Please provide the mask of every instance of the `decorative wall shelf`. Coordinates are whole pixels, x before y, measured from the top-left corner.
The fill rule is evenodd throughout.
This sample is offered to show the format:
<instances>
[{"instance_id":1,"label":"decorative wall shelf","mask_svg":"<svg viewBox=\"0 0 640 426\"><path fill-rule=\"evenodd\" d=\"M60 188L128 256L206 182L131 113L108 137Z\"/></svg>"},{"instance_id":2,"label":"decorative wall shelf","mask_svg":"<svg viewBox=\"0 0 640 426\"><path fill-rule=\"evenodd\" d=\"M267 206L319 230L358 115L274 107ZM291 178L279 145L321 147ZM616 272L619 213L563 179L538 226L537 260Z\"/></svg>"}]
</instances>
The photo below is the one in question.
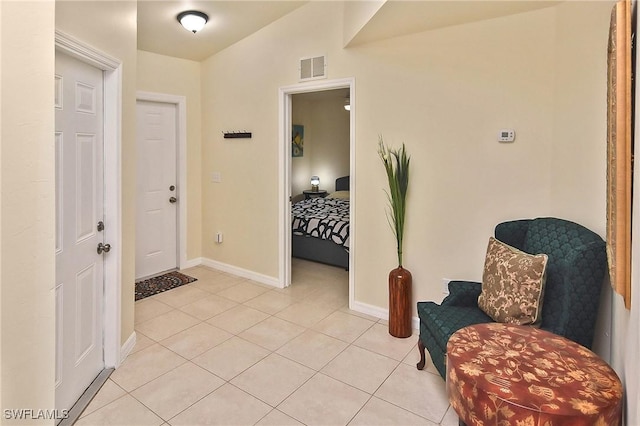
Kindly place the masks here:
<instances>
[{"instance_id":1,"label":"decorative wall shelf","mask_svg":"<svg viewBox=\"0 0 640 426\"><path fill-rule=\"evenodd\" d=\"M223 134L225 139L241 138L252 138L252 134L251 132L241 131L242 132L234 131L223 131Z\"/></svg>"}]
</instances>

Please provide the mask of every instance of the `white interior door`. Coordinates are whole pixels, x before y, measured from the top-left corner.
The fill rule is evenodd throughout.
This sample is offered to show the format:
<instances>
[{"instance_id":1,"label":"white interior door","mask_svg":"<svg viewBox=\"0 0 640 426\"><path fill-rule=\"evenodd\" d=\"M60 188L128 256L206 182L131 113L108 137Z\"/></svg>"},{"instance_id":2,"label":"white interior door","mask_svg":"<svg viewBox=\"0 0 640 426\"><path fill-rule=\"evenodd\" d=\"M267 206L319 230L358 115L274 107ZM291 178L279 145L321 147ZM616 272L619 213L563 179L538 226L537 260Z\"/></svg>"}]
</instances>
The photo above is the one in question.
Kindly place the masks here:
<instances>
[{"instance_id":1,"label":"white interior door","mask_svg":"<svg viewBox=\"0 0 640 426\"><path fill-rule=\"evenodd\" d=\"M103 339L104 255L97 252L98 243L103 243L103 233L97 226L103 219L104 148L103 143L103 71L61 53L56 52L55 101L56 203L56 409L69 409L78 399L104 367Z\"/></svg>"},{"instance_id":2,"label":"white interior door","mask_svg":"<svg viewBox=\"0 0 640 426\"><path fill-rule=\"evenodd\" d=\"M177 242L177 205L179 201L177 182L177 128L176 123L177 111L176 104L145 101L137 101L137 211L136 234L136 278L141 278L177 268L178 263Z\"/></svg>"}]
</instances>

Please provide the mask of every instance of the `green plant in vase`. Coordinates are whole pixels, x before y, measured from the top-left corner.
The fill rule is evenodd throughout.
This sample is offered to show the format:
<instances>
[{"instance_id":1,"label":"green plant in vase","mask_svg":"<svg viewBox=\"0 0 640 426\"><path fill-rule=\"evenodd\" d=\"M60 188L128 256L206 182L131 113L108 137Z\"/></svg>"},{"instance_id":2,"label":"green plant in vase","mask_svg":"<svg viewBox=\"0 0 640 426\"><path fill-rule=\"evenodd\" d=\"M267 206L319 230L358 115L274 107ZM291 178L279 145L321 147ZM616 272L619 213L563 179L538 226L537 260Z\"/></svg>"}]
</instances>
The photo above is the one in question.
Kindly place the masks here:
<instances>
[{"instance_id":1,"label":"green plant in vase","mask_svg":"<svg viewBox=\"0 0 640 426\"><path fill-rule=\"evenodd\" d=\"M389 333L396 337L411 337L411 307L412 299L411 295L412 279L411 273L403 267L403 244L405 228L406 204L409 181L409 174L410 158L407 154L404 142L401 148L391 149L386 146L382 137L379 136L378 153L384 165L389 185L389 190L385 191L389 202L389 208L387 212L387 217L395 237L397 245L398 267L389 273Z\"/></svg>"}]
</instances>

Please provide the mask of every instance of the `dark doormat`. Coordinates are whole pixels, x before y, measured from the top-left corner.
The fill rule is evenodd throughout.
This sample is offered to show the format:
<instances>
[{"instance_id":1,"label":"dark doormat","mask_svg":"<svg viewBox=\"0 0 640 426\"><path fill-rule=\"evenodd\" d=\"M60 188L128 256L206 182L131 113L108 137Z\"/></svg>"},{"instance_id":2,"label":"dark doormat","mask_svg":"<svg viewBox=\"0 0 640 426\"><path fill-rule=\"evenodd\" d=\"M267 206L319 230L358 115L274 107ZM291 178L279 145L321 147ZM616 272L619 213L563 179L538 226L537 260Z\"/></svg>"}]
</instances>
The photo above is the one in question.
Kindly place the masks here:
<instances>
[{"instance_id":1,"label":"dark doormat","mask_svg":"<svg viewBox=\"0 0 640 426\"><path fill-rule=\"evenodd\" d=\"M139 281L135 283L135 300L137 301L150 296L187 284L198 280L197 279L186 275L176 271L174 271L159 276Z\"/></svg>"}]
</instances>

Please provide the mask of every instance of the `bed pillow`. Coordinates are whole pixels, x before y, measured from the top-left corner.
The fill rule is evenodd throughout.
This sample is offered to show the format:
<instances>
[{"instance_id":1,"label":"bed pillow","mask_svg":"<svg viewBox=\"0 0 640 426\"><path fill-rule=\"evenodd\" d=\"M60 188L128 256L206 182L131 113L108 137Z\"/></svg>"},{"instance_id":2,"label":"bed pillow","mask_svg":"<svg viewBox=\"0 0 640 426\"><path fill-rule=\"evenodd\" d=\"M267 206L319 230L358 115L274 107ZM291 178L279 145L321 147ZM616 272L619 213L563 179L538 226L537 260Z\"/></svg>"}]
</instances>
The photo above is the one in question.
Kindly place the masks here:
<instances>
[{"instance_id":1,"label":"bed pillow","mask_svg":"<svg viewBox=\"0 0 640 426\"><path fill-rule=\"evenodd\" d=\"M349 199L350 195L350 191L342 190L344 191L336 191L329 194L326 198L343 199Z\"/></svg>"},{"instance_id":2,"label":"bed pillow","mask_svg":"<svg viewBox=\"0 0 640 426\"><path fill-rule=\"evenodd\" d=\"M478 299L478 306L495 321L504 323L540 325L548 256L546 254L530 255L491 237L488 246L485 260L481 293Z\"/></svg>"}]
</instances>

